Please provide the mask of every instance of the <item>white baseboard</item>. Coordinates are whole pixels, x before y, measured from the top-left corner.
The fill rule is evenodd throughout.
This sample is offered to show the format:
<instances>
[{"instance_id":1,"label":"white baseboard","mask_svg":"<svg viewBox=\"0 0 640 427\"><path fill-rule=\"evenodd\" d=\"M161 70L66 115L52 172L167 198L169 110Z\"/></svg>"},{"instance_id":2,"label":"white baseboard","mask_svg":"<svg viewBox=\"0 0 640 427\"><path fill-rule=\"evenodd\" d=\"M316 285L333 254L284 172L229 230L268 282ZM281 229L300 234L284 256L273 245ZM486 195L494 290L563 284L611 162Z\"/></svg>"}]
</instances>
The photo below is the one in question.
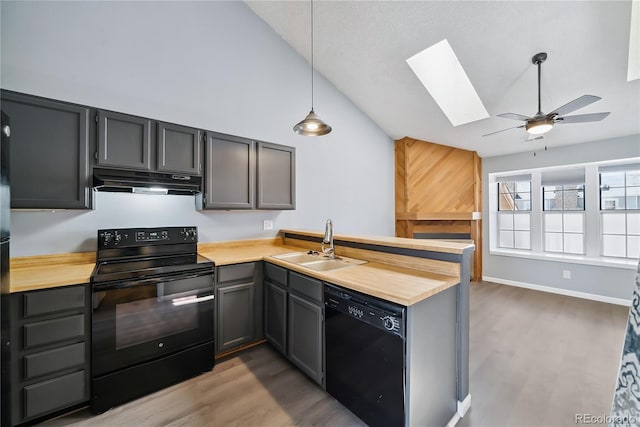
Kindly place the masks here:
<instances>
[{"instance_id":1,"label":"white baseboard","mask_svg":"<svg viewBox=\"0 0 640 427\"><path fill-rule=\"evenodd\" d=\"M446 425L445 427L454 427L461 418L459 414L456 412Z\"/></svg>"},{"instance_id":2,"label":"white baseboard","mask_svg":"<svg viewBox=\"0 0 640 427\"><path fill-rule=\"evenodd\" d=\"M482 275L482 280L489 282L530 289L545 292L569 296L619 305L626 306L631 306L631 300L610 297L582 292L563 289L559 288L540 285L491 277Z\"/></svg>"},{"instance_id":3,"label":"white baseboard","mask_svg":"<svg viewBox=\"0 0 640 427\"><path fill-rule=\"evenodd\" d=\"M460 417L464 417L470 408L471 406L471 394L468 394L462 402L460 401L457 402L457 412Z\"/></svg>"}]
</instances>

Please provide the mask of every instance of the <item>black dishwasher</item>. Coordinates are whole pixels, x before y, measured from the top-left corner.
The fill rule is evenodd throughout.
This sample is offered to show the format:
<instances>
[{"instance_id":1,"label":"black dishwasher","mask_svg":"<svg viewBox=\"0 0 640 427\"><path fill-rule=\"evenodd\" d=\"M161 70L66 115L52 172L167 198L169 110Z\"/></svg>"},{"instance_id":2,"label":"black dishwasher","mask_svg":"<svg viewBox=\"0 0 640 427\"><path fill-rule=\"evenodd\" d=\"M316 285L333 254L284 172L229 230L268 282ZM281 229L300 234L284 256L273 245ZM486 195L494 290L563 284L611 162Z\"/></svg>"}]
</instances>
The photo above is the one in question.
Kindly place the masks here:
<instances>
[{"instance_id":1,"label":"black dishwasher","mask_svg":"<svg viewBox=\"0 0 640 427\"><path fill-rule=\"evenodd\" d=\"M405 307L331 285L325 284L325 335L326 357L326 391L371 427L380 426L403 426L405 422L405 400L404 396L405 362Z\"/></svg>"}]
</instances>

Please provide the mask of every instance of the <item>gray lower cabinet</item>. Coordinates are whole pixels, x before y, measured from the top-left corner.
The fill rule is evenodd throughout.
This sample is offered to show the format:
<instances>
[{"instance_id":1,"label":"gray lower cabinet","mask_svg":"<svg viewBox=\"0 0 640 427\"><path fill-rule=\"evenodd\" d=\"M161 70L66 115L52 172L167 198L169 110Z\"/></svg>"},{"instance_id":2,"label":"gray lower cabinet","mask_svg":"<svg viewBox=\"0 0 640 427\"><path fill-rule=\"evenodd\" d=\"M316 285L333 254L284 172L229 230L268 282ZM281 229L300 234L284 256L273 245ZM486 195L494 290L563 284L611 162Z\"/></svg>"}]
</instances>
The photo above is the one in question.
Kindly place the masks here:
<instances>
[{"instance_id":1,"label":"gray lower cabinet","mask_svg":"<svg viewBox=\"0 0 640 427\"><path fill-rule=\"evenodd\" d=\"M257 153L257 201L256 205L257 209L267 209L290 210L295 209L296 194L295 181L295 148L263 142L258 142Z\"/></svg>"},{"instance_id":2,"label":"gray lower cabinet","mask_svg":"<svg viewBox=\"0 0 640 427\"><path fill-rule=\"evenodd\" d=\"M324 387L324 321L323 282L269 263L265 263L265 336L272 345L311 378Z\"/></svg>"},{"instance_id":3,"label":"gray lower cabinet","mask_svg":"<svg viewBox=\"0 0 640 427\"><path fill-rule=\"evenodd\" d=\"M254 209L255 178L255 142L249 139L220 134L207 131L206 146L206 159L205 200L204 207L210 209Z\"/></svg>"},{"instance_id":4,"label":"gray lower cabinet","mask_svg":"<svg viewBox=\"0 0 640 427\"><path fill-rule=\"evenodd\" d=\"M95 124L90 121L90 109L86 107L2 90L2 109L11 119L11 154L10 158L11 184L11 208L62 209L87 209L91 208L90 156L93 151Z\"/></svg>"},{"instance_id":5,"label":"gray lower cabinet","mask_svg":"<svg viewBox=\"0 0 640 427\"><path fill-rule=\"evenodd\" d=\"M286 356L287 351L286 345L287 331L287 292L286 287L266 279L264 283L265 316L264 323L266 339L280 352Z\"/></svg>"},{"instance_id":6,"label":"gray lower cabinet","mask_svg":"<svg viewBox=\"0 0 640 427\"><path fill-rule=\"evenodd\" d=\"M323 384L323 357L324 351L323 308L321 304L299 296L294 293L290 293L288 299L288 356L290 360L315 381L319 384Z\"/></svg>"},{"instance_id":7,"label":"gray lower cabinet","mask_svg":"<svg viewBox=\"0 0 640 427\"><path fill-rule=\"evenodd\" d=\"M52 289L10 294L9 315L3 314L3 374L2 425L15 425L32 421L84 403L89 400L90 362L90 285L76 285Z\"/></svg>"},{"instance_id":8,"label":"gray lower cabinet","mask_svg":"<svg viewBox=\"0 0 640 427\"><path fill-rule=\"evenodd\" d=\"M189 175L201 175L201 161L200 157L201 149L201 131L197 129L173 124L158 122L157 140L158 162L158 172L183 173Z\"/></svg>"},{"instance_id":9,"label":"gray lower cabinet","mask_svg":"<svg viewBox=\"0 0 640 427\"><path fill-rule=\"evenodd\" d=\"M217 267L216 282L216 304L215 327L216 335L215 342L216 354L228 351L247 343L263 338L262 307L263 290L262 279L262 263L252 262Z\"/></svg>"},{"instance_id":10,"label":"gray lower cabinet","mask_svg":"<svg viewBox=\"0 0 640 427\"><path fill-rule=\"evenodd\" d=\"M150 119L115 112L99 110L98 115L98 148L97 165L101 166L148 171L153 169L151 148L152 134L152 123Z\"/></svg>"}]
</instances>

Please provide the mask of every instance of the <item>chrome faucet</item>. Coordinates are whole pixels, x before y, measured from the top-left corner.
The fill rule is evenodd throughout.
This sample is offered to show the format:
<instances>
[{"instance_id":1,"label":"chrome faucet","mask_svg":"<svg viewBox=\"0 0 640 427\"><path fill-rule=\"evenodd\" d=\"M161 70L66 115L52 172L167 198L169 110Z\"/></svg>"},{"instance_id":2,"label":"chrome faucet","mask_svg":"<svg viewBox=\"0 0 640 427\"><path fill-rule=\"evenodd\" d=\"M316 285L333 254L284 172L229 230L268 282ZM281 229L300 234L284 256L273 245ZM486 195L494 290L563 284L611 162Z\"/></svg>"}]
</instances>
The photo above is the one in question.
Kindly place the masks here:
<instances>
[{"instance_id":1,"label":"chrome faucet","mask_svg":"<svg viewBox=\"0 0 640 427\"><path fill-rule=\"evenodd\" d=\"M325 231L323 240L322 245L322 253L326 256L330 258L336 258L334 247L333 228L332 219L327 219L325 226ZM329 245L329 247L325 247L325 245Z\"/></svg>"}]
</instances>

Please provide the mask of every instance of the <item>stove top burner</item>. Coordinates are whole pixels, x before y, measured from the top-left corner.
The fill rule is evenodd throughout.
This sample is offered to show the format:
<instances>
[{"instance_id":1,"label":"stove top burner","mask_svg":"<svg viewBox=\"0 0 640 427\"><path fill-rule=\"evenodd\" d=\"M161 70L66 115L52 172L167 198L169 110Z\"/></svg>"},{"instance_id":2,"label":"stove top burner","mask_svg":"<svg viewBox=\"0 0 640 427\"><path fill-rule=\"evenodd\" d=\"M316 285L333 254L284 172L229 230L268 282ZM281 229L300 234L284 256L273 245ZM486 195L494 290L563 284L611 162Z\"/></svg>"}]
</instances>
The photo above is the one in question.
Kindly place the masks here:
<instances>
[{"instance_id":1,"label":"stove top burner","mask_svg":"<svg viewBox=\"0 0 640 427\"><path fill-rule=\"evenodd\" d=\"M186 274L188 272L199 272L213 269L213 262L197 254L197 229L193 227L167 227L165 228L139 228L98 230L98 240L97 263L91 278L91 283L122 282L166 275Z\"/></svg>"},{"instance_id":2,"label":"stove top burner","mask_svg":"<svg viewBox=\"0 0 640 427\"><path fill-rule=\"evenodd\" d=\"M191 254L187 255L155 258L121 261L102 262L97 264L91 279L92 283L97 283L138 279L168 275L193 271L211 270L214 266L213 262L199 255Z\"/></svg>"}]
</instances>

